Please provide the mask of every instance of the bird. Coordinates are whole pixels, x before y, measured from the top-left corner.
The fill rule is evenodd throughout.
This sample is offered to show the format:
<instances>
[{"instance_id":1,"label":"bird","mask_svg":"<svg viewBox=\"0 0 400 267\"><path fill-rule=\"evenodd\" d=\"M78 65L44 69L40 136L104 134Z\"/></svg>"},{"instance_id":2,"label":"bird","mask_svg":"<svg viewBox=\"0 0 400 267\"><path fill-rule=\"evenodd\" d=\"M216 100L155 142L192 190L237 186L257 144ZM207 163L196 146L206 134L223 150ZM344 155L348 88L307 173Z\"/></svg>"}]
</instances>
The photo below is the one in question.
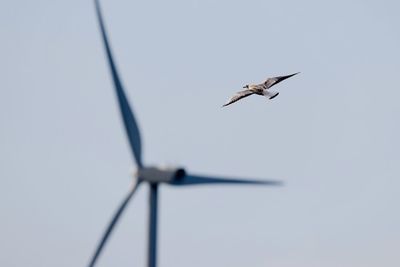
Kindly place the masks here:
<instances>
[{"instance_id":1,"label":"bird","mask_svg":"<svg viewBox=\"0 0 400 267\"><path fill-rule=\"evenodd\" d=\"M286 79L291 77L300 73L300 72L284 76L280 76L269 78L264 82L260 84L248 84L242 87L246 90L237 92L234 96L231 97L229 101L222 106L223 107L227 106L241 99L249 96L255 94L267 97L270 100L278 96L280 92L274 92L269 90L271 87Z\"/></svg>"}]
</instances>

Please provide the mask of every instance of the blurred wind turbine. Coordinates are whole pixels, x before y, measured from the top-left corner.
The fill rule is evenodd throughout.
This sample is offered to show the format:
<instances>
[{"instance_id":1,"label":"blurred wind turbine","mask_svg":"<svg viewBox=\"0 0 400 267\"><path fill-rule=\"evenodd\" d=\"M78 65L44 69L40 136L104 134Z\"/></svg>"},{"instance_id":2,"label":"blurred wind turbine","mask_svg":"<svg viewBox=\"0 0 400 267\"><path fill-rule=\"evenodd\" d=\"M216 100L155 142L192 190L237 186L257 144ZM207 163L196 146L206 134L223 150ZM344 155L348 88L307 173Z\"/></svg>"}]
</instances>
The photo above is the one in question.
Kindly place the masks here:
<instances>
[{"instance_id":1,"label":"blurred wind turbine","mask_svg":"<svg viewBox=\"0 0 400 267\"><path fill-rule=\"evenodd\" d=\"M109 65L121 114L129 142L137 167L136 178L135 182L112 218L93 255L88 266L90 267L94 266L111 233L130 200L141 183L148 183L150 188L149 203L148 262L148 267L156 267L156 252L157 230L158 188L159 184L164 183L176 186L182 186L212 184L243 184L266 185L280 185L279 181L267 181L240 179L220 178L201 176L187 173L183 168L162 168L154 166L144 166L141 155L142 155L140 132L136 121L127 99L113 59L104 24L100 7L99 0L95 0L96 13L97 15Z\"/></svg>"}]
</instances>

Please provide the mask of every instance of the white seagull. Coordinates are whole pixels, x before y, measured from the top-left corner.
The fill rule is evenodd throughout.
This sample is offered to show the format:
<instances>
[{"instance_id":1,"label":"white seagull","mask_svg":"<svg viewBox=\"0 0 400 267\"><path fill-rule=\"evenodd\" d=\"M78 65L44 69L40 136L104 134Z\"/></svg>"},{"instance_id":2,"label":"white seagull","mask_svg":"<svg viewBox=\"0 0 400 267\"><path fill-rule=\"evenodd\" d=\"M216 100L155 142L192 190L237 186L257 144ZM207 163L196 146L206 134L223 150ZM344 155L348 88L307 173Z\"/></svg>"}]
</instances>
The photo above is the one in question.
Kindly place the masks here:
<instances>
[{"instance_id":1,"label":"white seagull","mask_svg":"<svg viewBox=\"0 0 400 267\"><path fill-rule=\"evenodd\" d=\"M224 107L233 103L241 99L254 94L261 95L267 97L268 99L272 99L279 95L279 92L277 92L269 91L269 88L288 78L289 78L299 73L299 72L293 74L284 76L272 77L274 78L268 78L264 83L247 85L246 85L242 87L247 89L236 93L229 101L222 106L223 107Z\"/></svg>"}]
</instances>

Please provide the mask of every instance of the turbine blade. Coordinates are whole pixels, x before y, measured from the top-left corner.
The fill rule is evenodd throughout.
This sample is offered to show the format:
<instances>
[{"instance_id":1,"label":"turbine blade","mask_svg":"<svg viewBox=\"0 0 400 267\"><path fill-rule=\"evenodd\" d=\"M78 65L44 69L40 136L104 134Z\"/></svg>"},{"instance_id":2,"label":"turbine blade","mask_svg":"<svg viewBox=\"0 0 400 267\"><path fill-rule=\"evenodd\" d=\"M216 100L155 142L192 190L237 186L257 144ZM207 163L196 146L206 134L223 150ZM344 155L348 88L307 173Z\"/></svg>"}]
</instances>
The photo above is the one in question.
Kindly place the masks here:
<instances>
[{"instance_id":1,"label":"turbine blade","mask_svg":"<svg viewBox=\"0 0 400 267\"><path fill-rule=\"evenodd\" d=\"M275 186L282 185L282 182L273 180L258 180L240 179L230 178L212 177L193 175L186 175L181 178L171 183L173 185L180 186L193 185L216 184L236 184L259 185L266 185Z\"/></svg>"},{"instance_id":2,"label":"turbine blade","mask_svg":"<svg viewBox=\"0 0 400 267\"><path fill-rule=\"evenodd\" d=\"M99 0L95 0L96 12L101 31L102 37L104 44L111 73L119 105L120 110L125 128L132 152L134 156L136 162L139 168L143 167L142 163L141 152L141 141L139 129L138 125L136 121L132 110L127 99L123 88L122 83L119 77L116 66L114 62L111 50L107 36L101 11Z\"/></svg>"},{"instance_id":3,"label":"turbine blade","mask_svg":"<svg viewBox=\"0 0 400 267\"><path fill-rule=\"evenodd\" d=\"M108 239L113 230L121 215L137 189L139 185L138 181L130 190L117 210L111 220L98 245L88 266L93 267L95 264Z\"/></svg>"}]
</instances>

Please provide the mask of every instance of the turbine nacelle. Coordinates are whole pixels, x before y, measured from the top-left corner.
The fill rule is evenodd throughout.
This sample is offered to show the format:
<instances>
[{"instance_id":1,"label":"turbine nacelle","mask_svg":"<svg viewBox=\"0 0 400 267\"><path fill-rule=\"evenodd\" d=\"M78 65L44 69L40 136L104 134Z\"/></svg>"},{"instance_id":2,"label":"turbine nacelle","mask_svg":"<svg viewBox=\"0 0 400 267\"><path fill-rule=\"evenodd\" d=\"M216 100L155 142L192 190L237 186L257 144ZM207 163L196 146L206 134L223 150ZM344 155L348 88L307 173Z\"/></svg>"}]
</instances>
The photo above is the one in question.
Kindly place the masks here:
<instances>
[{"instance_id":1,"label":"turbine nacelle","mask_svg":"<svg viewBox=\"0 0 400 267\"><path fill-rule=\"evenodd\" d=\"M176 182L183 178L186 174L185 170L183 168L159 167L145 167L140 169L139 169L137 173L137 176L140 181L144 181L148 182L152 184L157 183L167 183L171 184Z\"/></svg>"}]
</instances>

